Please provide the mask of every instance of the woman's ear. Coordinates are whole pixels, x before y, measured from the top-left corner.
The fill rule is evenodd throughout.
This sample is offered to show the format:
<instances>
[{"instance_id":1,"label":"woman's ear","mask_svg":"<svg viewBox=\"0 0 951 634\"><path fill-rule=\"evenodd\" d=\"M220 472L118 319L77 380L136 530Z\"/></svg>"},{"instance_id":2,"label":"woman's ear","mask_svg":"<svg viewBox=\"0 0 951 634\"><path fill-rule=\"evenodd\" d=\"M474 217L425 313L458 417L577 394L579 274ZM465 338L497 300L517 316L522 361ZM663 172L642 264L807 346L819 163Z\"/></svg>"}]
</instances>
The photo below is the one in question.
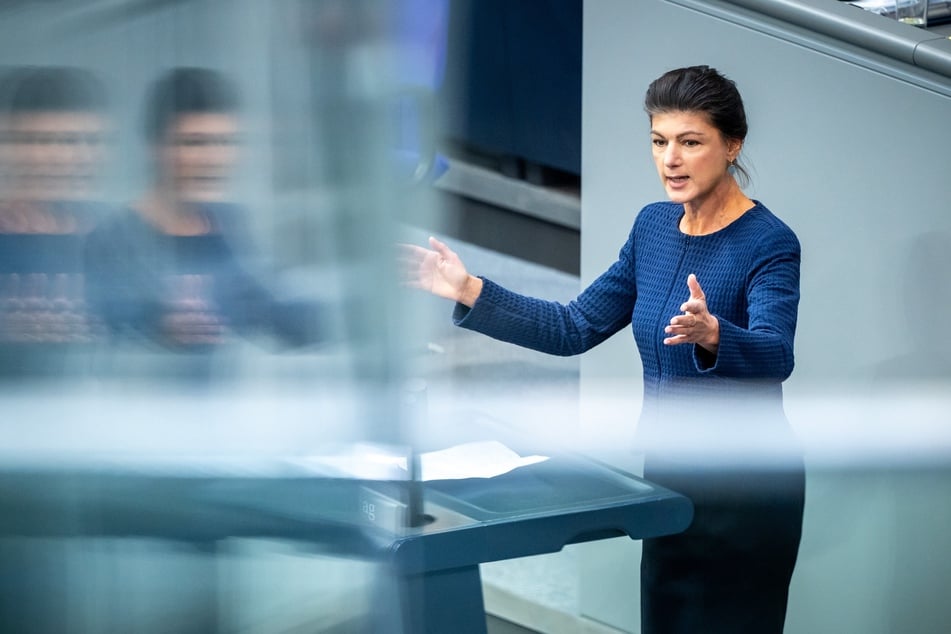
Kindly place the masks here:
<instances>
[{"instance_id":1,"label":"woman's ear","mask_svg":"<svg viewBox=\"0 0 951 634\"><path fill-rule=\"evenodd\" d=\"M739 139L730 139L727 144L728 154L728 159L730 163L734 162L738 156L741 150L743 145L743 141Z\"/></svg>"}]
</instances>

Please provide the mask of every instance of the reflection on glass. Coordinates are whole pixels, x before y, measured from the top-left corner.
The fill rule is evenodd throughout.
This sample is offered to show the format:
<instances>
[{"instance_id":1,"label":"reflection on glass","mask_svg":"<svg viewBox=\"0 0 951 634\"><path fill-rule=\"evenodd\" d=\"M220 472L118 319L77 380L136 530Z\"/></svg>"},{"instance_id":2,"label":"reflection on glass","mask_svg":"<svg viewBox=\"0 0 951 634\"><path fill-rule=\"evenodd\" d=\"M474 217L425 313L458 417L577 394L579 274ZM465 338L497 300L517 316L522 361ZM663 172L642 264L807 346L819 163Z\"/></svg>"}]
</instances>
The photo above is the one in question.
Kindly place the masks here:
<instances>
[{"instance_id":1,"label":"reflection on glass","mask_svg":"<svg viewBox=\"0 0 951 634\"><path fill-rule=\"evenodd\" d=\"M403 405L403 388L423 336L423 321L403 315L391 260L402 204L426 205L424 165L431 165L432 82L446 10L445 2L237 0L227 3L81 3L52 12L41 2L0 9L0 45L10 66L0 76L0 365L3 374L0 467L0 630L23 632L399 631L399 597L380 584L379 545L360 505L367 500L356 478L329 477L315 466L323 456L349 455L377 442L406 462L409 421L423 415ZM397 506L405 500L405 469L384 490ZM33 381L42 372L65 380Z\"/></svg>"},{"instance_id":2,"label":"reflection on glass","mask_svg":"<svg viewBox=\"0 0 951 634\"><path fill-rule=\"evenodd\" d=\"M196 368L208 363L207 357L239 335L272 334L282 342L294 345L313 344L322 339L318 304L281 302L259 277L250 271L244 250L250 241L244 208L233 202L230 184L239 157L242 132L237 90L233 82L217 71L197 68L176 68L165 73L150 89L145 107L145 135L152 171L148 188L123 210L102 222L90 235L86 249L87 294L115 340L139 339L169 351L196 353L190 361Z\"/></svg>"},{"instance_id":3,"label":"reflection on glass","mask_svg":"<svg viewBox=\"0 0 951 634\"><path fill-rule=\"evenodd\" d=\"M105 108L105 89L90 71L69 67L23 67L8 72L2 89L3 109L0 118L4 183L0 201L0 343L3 347L0 375L9 380L63 375L68 369L68 354L97 340L102 329L86 308L84 293L85 282L81 253L85 237L104 213L99 180L106 153L106 140L110 127Z\"/></svg>"}]
</instances>

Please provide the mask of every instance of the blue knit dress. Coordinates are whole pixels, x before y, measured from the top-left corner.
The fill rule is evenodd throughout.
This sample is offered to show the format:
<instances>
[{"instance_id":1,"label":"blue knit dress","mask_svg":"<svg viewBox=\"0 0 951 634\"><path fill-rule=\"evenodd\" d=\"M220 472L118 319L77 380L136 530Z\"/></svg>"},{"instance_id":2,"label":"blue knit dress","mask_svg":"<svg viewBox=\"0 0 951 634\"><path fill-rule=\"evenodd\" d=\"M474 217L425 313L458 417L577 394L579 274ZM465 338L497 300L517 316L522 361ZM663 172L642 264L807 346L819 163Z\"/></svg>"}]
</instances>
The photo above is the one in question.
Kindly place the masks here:
<instances>
[{"instance_id":1,"label":"blue knit dress","mask_svg":"<svg viewBox=\"0 0 951 634\"><path fill-rule=\"evenodd\" d=\"M616 262L568 305L522 296L485 279L482 292L472 309L457 303L452 316L456 324L517 345L556 355L579 355L631 324L643 367L644 402L638 426L638 439L646 453L645 476L686 495L695 503L695 520L684 534L645 541L642 562L642 632L766 633L782 631L790 576L794 567L801 531L804 479L794 440L783 412L781 384L794 368L793 346L799 298L800 245L793 231L759 202L729 225L710 235L692 236L679 231L684 206L666 202L647 205L639 214ZM694 272L706 296L708 309L720 322L720 342L716 356L693 344L663 345L664 329L689 296L686 280Z\"/></svg>"}]
</instances>

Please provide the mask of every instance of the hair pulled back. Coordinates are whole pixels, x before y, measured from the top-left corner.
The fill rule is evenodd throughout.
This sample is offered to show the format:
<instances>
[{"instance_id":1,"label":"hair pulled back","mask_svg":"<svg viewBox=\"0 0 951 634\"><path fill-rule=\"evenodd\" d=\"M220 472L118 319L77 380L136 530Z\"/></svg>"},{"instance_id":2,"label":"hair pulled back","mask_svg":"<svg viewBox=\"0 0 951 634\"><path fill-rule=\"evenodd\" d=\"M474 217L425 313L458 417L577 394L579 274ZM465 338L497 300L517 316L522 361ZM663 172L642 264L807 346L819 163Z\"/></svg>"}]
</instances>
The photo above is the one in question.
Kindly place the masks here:
<instances>
[{"instance_id":1,"label":"hair pulled back","mask_svg":"<svg viewBox=\"0 0 951 634\"><path fill-rule=\"evenodd\" d=\"M709 66L699 65L671 70L653 81L649 86L645 96L644 109L652 119L655 114L674 112L697 112L705 114L711 123L726 139L744 141L749 131L743 102L735 83ZM749 183L749 174L737 159L732 166L742 186Z\"/></svg>"}]
</instances>

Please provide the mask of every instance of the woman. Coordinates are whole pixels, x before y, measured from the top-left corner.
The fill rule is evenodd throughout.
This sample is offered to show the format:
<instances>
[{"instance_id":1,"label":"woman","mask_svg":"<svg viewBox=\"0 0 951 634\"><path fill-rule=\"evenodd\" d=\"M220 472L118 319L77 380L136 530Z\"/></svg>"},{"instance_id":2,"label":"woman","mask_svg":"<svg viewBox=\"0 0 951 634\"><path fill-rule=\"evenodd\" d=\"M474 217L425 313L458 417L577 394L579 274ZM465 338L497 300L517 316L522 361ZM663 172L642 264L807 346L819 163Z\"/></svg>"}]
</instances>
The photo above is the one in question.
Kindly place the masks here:
<instances>
[{"instance_id":1,"label":"woman","mask_svg":"<svg viewBox=\"0 0 951 634\"><path fill-rule=\"evenodd\" d=\"M87 234L107 211L98 183L106 159L109 124L106 90L96 75L80 67L21 67L6 74L0 92L5 108L0 114L0 228L0 380L62 379L81 370L84 353L101 335L101 327L85 306L82 249Z\"/></svg>"},{"instance_id":2,"label":"woman","mask_svg":"<svg viewBox=\"0 0 951 634\"><path fill-rule=\"evenodd\" d=\"M672 70L651 83L645 98L654 161L670 201L648 205L640 212L616 262L568 305L522 296L469 273L455 252L431 237L431 250L411 246L411 284L456 301L454 323L506 341L552 354L569 355L584 352L631 324L644 369L644 402L638 433L645 452L645 477L691 497L695 508L694 522L683 534L644 541L642 564L642 633L767 633L783 631L788 590L800 540L804 494L803 467L782 408L782 382L791 374L799 294L800 247L795 234L762 204L747 197L736 178L747 179L738 159L748 130L742 100L733 82L706 65Z\"/></svg>"},{"instance_id":3,"label":"woman","mask_svg":"<svg viewBox=\"0 0 951 634\"><path fill-rule=\"evenodd\" d=\"M235 333L245 335L259 332L276 335L283 343L301 345L320 341L318 307L308 303L278 301L265 284L246 270L243 252L250 239L244 233L242 208L230 201L229 180L239 159L239 103L236 87L224 75L206 68L174 68L165 73L151 88L146 108L145 131L154 167L152 184L129 208L98 225L86 244L87 294L113 336L133 336L175 351L209 353L231 342Z\"/></svg>"}]
</instances>

